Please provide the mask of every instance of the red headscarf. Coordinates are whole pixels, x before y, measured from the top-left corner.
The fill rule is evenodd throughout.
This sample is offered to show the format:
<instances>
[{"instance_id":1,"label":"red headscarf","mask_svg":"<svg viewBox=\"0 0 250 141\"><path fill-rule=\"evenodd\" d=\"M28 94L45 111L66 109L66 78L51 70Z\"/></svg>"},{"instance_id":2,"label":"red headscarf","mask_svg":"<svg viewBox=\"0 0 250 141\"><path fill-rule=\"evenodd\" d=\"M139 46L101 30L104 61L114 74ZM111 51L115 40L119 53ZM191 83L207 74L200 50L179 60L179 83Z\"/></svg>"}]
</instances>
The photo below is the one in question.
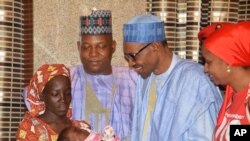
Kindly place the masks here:
<instances>
[{"instance_id":1,"label":"red headscarf","mask_svg":"<svg viewBox=\"0 0 250 141\"><path fill-rule=\"evenodd\" d=\"M30 112L33 116L37 116L42 114L45 110L45 106L44 102L40 100L40 96L42 95L42 92L46 84L53 78L60 75L63 75L70 78L70 76L69 69L65 66L62 64L44 64L35 72L28 86L27 95L27 99L30 103Z\"/></svg>"},{"instance_id":2,"label":"red headscarf","mask_svg":"<svg viewBox=\"0 0 250 141\"><path fill-rule=\"evenodd\" d=\"M223 25L223 27L226 26L231 25L234 23L222 22L213 22L215 23L211 23L211 25L204 27L198 34L198 39L201 41L205 40L206 38L212 34L215 30L220 29Z\"/></svg>"},{"instance_id":3,"label":"red headscarf","mask_svg":"<svg viewBox=\"0 0 250 141\"><path fill-rule=\"evenodd\" d=\"M246 22L242 22L235 24L221 25L221 27L214 31L211 35L206 38L203 44L204 48L205 47L211 52L217 56L230 65L235 66L250 66L250 21L244 21Z\"/></svg>"}]
</instances>

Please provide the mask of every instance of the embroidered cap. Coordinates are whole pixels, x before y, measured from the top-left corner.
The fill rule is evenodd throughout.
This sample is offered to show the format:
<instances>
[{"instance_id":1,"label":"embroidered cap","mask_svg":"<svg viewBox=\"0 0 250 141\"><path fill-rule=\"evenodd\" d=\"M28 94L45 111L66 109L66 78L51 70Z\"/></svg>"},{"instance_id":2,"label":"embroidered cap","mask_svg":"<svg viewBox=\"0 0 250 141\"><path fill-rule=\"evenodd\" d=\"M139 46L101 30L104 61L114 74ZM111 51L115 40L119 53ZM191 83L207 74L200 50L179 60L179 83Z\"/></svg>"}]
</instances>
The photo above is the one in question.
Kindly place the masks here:
<instances>
[{"instance_id":1,"label":"embroidered cap","mask_svg":"<svg viewBox=\"0 0 250 141\"><path fill-rule=\"evenodd\" d=\"M87 16L81 16L80 19L80 23L81 35L88 34L100 35L101 34L112 34L112 20L111 11L109 10L93 10L91 14Z\"/></svg>"},{"instance_id":2,"label":"embroidered cap","mask_svg":"<svg viewBox=\"0 0 250 141\"><path fill-rule=\"evenodd\" d=\"M123 38L124 42L130 42L149 43L155 41L164 41L165 39L164 23L165 22L161 21L160 17L149 14L144 14L142 15L136 16L132 18L129 22L123 25Z\"/></svg>"}]
</instances>

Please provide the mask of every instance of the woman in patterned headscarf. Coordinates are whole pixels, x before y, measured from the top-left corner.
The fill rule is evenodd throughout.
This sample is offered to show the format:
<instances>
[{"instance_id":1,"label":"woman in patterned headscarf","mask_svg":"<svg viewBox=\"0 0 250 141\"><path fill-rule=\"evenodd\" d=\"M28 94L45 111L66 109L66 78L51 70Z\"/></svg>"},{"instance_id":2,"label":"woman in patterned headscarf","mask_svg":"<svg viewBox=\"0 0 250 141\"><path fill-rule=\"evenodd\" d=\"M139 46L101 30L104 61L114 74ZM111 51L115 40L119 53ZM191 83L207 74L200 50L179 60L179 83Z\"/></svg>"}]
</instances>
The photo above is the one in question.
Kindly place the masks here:
<instances>
[{"instance_id":1,"label":"woman in patterned headscarf","mask_svg":"<svg viewBox=\"0 0 250 141\"><path fill-rule=\"evenodd\" d=\"M27 89L28 89L27 98L30 104L30 112L26 113L24 117L19 126L16 137L18 141L27 141L25 140L34 141L57 141L58 133L62 131L63 129L72 125L82 128L90 127L84 122L74 121L70 120L71 113L69 109L70 104L71 100L71 86L69 70L64 65L60 64L50 64L52 65L45 64L40 67L35 73L30 82Z\"/></svg>"},{"instance_id":2,"label":"woman in patterned headscarf","mask_svg":"<svg viewBox=\"0 0 250 141\"><path fill-rule=\"evenodd\" d=\"M212 25L207 27L200 31L199 35L199 39L204 38L200 36L207 36L203 42L202 53L205 59L205 64L204 71L209 74L212 81L216 84L227 85L227 87L224 101L217 119L217 123L213 137L215 141L220 140L225 141L229 141L229 124L250 124L250 116L249 112L250 108L250 65L250 21L246 21L235 24L228 24L226 25L222 24Z\"/></svg>"}]
</instances>

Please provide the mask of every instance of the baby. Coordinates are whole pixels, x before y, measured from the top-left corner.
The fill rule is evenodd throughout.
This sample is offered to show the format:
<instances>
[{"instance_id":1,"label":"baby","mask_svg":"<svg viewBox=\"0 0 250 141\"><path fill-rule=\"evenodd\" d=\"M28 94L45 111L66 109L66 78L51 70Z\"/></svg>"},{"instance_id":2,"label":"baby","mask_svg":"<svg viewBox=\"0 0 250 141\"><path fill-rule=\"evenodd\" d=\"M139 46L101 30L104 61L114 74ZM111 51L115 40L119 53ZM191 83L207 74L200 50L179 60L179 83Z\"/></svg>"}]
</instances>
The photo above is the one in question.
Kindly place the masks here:
<instances>
[{"instance_id":1,"label":"baby","mask_svg":"<svg viewBox=\"0 0 250 141\"><path fill-rule=\"evenodd\" d=\"M95 132L90 130L91 129L80 129L80 128L73 126L72 126L65 128L59 135L57 141L120 141L120 139L114 135L114 131L112 127L111 126L107 126L104 128L104 132L101 134Z\"/></svg>"}]
</instances>

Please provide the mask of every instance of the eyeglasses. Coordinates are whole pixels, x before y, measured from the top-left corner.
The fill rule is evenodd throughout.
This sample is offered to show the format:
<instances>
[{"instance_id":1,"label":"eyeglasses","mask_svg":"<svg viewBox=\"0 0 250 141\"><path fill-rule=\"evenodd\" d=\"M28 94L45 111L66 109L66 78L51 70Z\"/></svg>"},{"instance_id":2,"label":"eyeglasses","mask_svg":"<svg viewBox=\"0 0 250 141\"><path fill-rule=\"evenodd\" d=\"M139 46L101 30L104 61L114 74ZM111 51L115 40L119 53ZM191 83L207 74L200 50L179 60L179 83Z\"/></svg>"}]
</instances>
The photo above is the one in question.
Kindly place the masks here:
<instances>
[{"instance_id":1,"label":"eyeglasses","mask_svg":"<svg viewBox=\"0 0 250 141\"><path fill-rule=\"evenodd\" d=\"M150 45L152 44L152 42L145 45L145 46L140 49L137 53L124 53L124 57L128 62L129 60L135 62L136 60L136 56L146 48Z\"/></svg>"}]
</instances>

